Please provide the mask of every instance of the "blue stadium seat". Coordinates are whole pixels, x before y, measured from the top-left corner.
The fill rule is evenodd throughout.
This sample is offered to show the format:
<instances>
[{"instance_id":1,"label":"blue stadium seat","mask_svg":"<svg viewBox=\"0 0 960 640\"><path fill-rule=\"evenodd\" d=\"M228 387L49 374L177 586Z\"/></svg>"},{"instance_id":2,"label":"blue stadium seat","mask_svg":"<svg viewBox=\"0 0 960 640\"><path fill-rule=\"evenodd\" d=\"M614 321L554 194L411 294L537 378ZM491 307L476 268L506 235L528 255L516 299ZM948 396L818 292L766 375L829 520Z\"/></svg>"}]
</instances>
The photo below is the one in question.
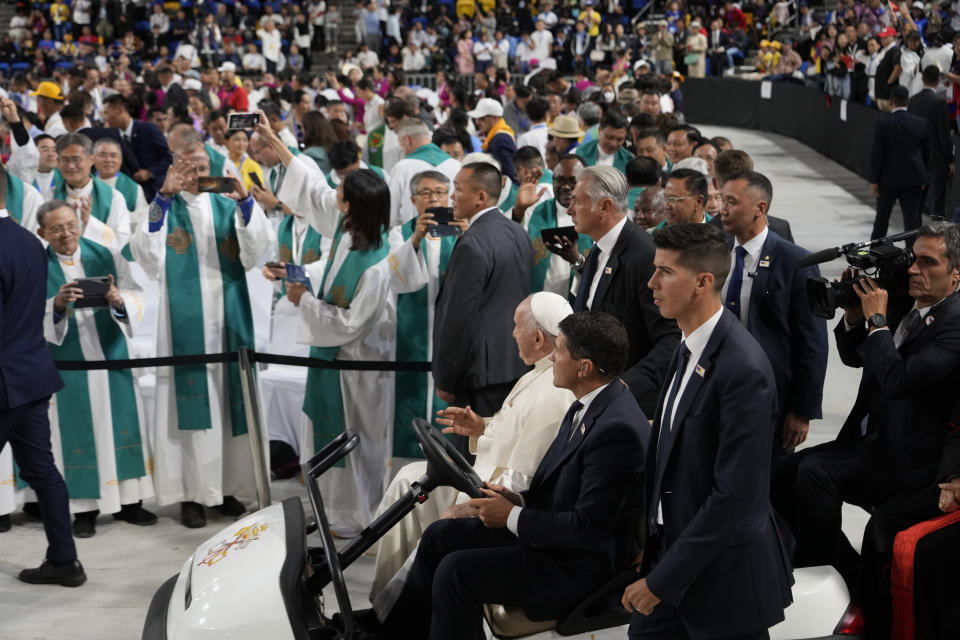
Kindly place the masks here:
<instances>
[{"instance_id":1,"label":"blue stadium seat","mask_svg":"<svg viewBox=\"0 0 960 640\"><path fill-rule=\"evenodd\" d=\"M136 21L134 24L134 31L139 32L150 32L150 25L149 21Z\"/></svg>"},{"instance_id":2,"label":"blue stadium seat","mask_svg":"<svg viewBox=\"0 0 960 640\"><path fill-rule=\"evenodd\" d=\"M55 63L55 68L67 69L72 68L75 64L71 61L59 61Z\"/></svg>"},{"instance_id":3,"label":"blue stadium seat","mask_svg":"<svg viewBox=\"0 0 960 640\"><path fill-rule=\"evenodd\" d=\"M14 73L19 72L26 72L31 68L31 64L26 62L17 62L12 64L12 69Z\"/></svg>"},{"instance_id":4,"label":"blue stadium seat","mask_svg":"<svg viewBox=\"0 0 960 640\"><path fill-rule=\"evenodd\" d=\"M0 72L1 72L5 75L9 75L11 70L10 63L0 62Z\"/></svg>"},{"instance_id":5,"label":"blue stadium seat","mask_svg":"<svg viewBox=\"0 0 960 640\"><path fill-rule=\"evenodd\" d=\"M429 20L426 18L421 16L411 19L411 29L414 23L420 23L423 29L426 29L429 24Z\"/></svg>"}]
</instances>

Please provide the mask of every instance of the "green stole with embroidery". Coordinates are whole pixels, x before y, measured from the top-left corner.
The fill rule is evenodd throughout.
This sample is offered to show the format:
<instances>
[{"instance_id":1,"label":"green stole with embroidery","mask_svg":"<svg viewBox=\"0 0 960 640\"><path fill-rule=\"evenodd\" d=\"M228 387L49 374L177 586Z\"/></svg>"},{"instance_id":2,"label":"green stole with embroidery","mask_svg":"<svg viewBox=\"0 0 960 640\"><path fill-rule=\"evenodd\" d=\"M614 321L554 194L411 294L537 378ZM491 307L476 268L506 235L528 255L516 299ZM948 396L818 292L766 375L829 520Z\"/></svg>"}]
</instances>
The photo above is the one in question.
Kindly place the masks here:
<instances>
[{"instance_id":1,"label":"green stole with embroidery","mask_svg":"<svg viewBox=\"0 0 960 640\"><path fill-rule=\"evenodd\" d=\"M509 180L510 186L509 195L499 207L500 210L505 214L507 213L515 206L518 189L518 185L511 180Z\"/></svg>"},{"instance_id":2,"label":"green stole with embroidery","mask_svg":"<svg viewBox=\"0 0 960 640\"><path fill-rule=\"evenodd\" d=\"M286 215L280 223L277 230L278 238L278 260L282 262L306 265L321 259L321 244L322 236L308 225L302 241L301 262L295 262L293 252L293 236L294 216ZM279 295L283 296L286 292L285 285L282 281Z\"/></svg>"},{"instance_id":3,"label":"green stole with embroidery","mask_svg":"<svg viewBox=\"0 0 960 640\"><path fill-rule=\"evenodd\" d=\"M345 429L341 383L339 370L310 368L307 375L306 390L303 411L312 421L314 453L340 435ZM389 254L389 244L386 232L382 235L380 248L361 251L350 250L339 270L332 277L330 273L343 233L341 216L319 289L315 289L316 294L326 290L322 298L324 302L348 309L354 296L360 279L364 272L384 259ZM336 357L339 347L310 347L310 357L331 361ZM330 286L326 287L327 279L333 277ZM362 399L367 402L376 399ZM344 466L341 461L337 466Z\"/></svg>"},{"instance_id":4,"label":"green stole with embroidery","mask_svg":"<svg viewBox=\"0 0 960 640\"><path fill-rule=\"evenodd\" d=\"M173 200L167 215L168 232L165 265L166 286L170 312L172 356L205 354L203 301L201 293L200 272L195 237L186 202L178 194ZM232 352L255 347L252 313L247 289L245 269L240 259L240 251L235 224L236 203L231 199L215 194L209 194L222 282L225 338L225 351ZM212 427L206 364L174 366L174 380L179 430L204 430ZM226 403L229 409L233 437L248 433L238 363L225 363L228 385Z\"/></svg>"},{"instance_id":5,"label":"green stole with embroidery","mask_svg":"<svg viewBox=\"0 0 960 640\"><path fill-rule=\"evenodd\" d=\"M381 124L370 132L367 137L368 163L372 166L382 167L386 132L386 124Z\"/></svg>"},{"instance_id":6,"label":"green stole with embroidery","mask_svg":"<svg viewBox=\"0 0 960 640\"><path fill-rule=\"evenodd\" d=\"M6 193L5 206L10 216L20 225L23 215L24 186L22 181L7 170L6 175Z\"/></svg>"},{"instance_id":7,"label":"green stole with embroidery","mask_svg":"<svg viewBox=\"0 0 960 640\"><path fill-rule=\"evenodd\" d=\"M212 148L209 144L204 144L210 163L210 167L209 176L223 177L226 158L225 156Z\"/></svg>"},{"instance_id":8,"label":"green stole with embroidery","mask_svg":"<svg viewBox=\"0 0 960 640\"><path fill-rule=\"evenodd\" d=\"M417 159L425 162L435 167L452 158L436 145L432 143L429 143L420 147L405 157L405 159Z\"/></svg>"},{"instance_id":9,"label":"green stole with embroidery","mask_svg":"<svg viewBox=\"0 0 960 640\"><path fill-rule=\"evenodd\" d=\"M591 140L591 141L581 145L576 149L576 154L582 157L588 166L593 166L597 164L598 160L598 140ZM614 154L613 166L620 171L625 173L626 166L634 155L622 147Z\"/></svg>"},{"instance_id":10,"label":"green stole with embroidery","mask_svg":"<svg viewBox=\"0 0 960 640\"><path fill-rule=\"evenodd\" d=\"M106 224L110 216L113 193L113 188L98 178L91 176L93 184L91 195L92 197L92 203L91 216ZM55 177L55 185L53 194L53 198L67 201L67 183L61 174Z\"/></svg>"},{"instance_id":11,"label":"green stole with embroidery","mask_svg":"<svg viewBox=\"0 0 960 640\"><path fill-rule=\"evenodd\" d=\"M427 415L428 372L398 371L395 375L395 398L393 455L397 457L420 458L422 454L411 424L413 417L421 417L432 423L433 416ZM397 347L396 356L398 362L423 362L429 360L428 350L430 337L428 316L429 300L428 285L417 291L397 295ZM441 282L448 266L449 260L458 236L440 236L441 245L438 269ZM416 217L402 225L403 240L408 241L416 226ZM447 404L433 392L433 411L446 408ZM426 262L428 256L424 243L435 241L423 238L420 250ZM394 257L390 256L392 269L396 269Z\"/></svg>"},{"instance_id":12,"label":"green stole with embroidery","mask_svg":"<svg viewBox=\"0 0 960 640\"><path fill-rule=\"evenodd\" d=\"M546 276L553 253L547 249L541 235L541 230L557 227L557 208L555 199L549 199L536 206L531 214L528 231L532 241L534 251L530 282L530 289L531 293L543 291ZM583 256L587 256L593 244L591 237L581 233L578 239L578 250Z\"/></svg>"},{"instance_id":13,"label":"green stole with embroidery","mask_svg":"<svg viewBox=\"0 0 960 640\"><path fill-rule=\"evenodd\" d=\"M539 179L539 184L548 184L552 186L553 180L553 172L545 167L543 170L543 174L540 180Z\"/></svg>"},{"instance_id":14,"label":"green stole with embroidery","mask_svg":"<svg viewBox=\"0 0 960 640\"><path fill-rule=\"evenodd\" d=\"M100 495L95 440L88 375L87 371L61 371L65 386L56 396L65 478L71 499L99 499ZM107 370L118 481L141 477L146 474L133 378L130 369ZM128 352L124 335L112 317L112 309L104 307L93 309L98 336L106 360L128 359ZM81 260L86 277L117 275L114 259L109 250L80 237ZM67 311L68 328L62 345L47 343L54 360L84 361L77 323L72 308ZM47 299L55 297L66 280L59 259L52 248L48 247Z\"/></svg>"},{"instance_id":15,"label":"green stole with embroidery","mask_svg":"<svg viewBox=\"0 0 960 640\"><path fill-rule=\"evenodd\" d=\"M116 175L115 189L120 192L124 199L127 209L131 214L135 212L137 201L138 191L137 189L139 185L132 179L122 172L118 172Z\"/></svg>"}]
</instances>

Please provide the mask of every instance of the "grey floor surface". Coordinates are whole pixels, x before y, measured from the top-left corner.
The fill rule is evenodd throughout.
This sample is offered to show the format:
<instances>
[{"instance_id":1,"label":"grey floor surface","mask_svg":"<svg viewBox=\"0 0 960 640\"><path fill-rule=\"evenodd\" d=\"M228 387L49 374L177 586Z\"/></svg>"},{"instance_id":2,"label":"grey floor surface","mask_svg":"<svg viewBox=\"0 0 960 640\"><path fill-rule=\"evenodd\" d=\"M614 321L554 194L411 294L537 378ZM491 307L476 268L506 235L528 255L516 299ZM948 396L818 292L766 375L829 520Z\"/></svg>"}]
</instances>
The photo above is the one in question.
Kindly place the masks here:
<instances>
[{"instance_id":1,"label":"grey floor surface","mask_svg":"<svg viewBox=\"0 0 960 640\"><path fill-rule=\"evenodd\" d=\"M13 530L0 536L0 640L29 640L40 639L103 640L139 638L145 614L155 589L167 578L176 573L193 549L230 522L213 516L205 529L187 530L178 524L176 506L157 509L161 521L154 527L138 528L101 516L96 537L78 541L79 553L90 579L86 585L76 589L24 585L15 578L22 567L39 565L46 547L40 523L15 513ZM790 220L797 243L812 251L868 238L874 214L866 182L845 169L790 138L764 133L704 126L704 134L728 136L736 146L749 152L755 161L757 170L767 174L774 184L775 193L771 213ZM832 350L825 387L824 419L813 423L809 442L815 444L833 438L855 398L859 373L844 367ZM367 606L366 597L372 574L372 561L364 557L347 572L355 607ZM845 527L857 546L866 515L851 508L845 512ZM274 499L304 494L298 481L288 480L273 484ZM822 266L825 276L837 278L844 264L839 260ZM895 212L890 233L902 230L902 218Z\"/></svg>"}]
</instances>

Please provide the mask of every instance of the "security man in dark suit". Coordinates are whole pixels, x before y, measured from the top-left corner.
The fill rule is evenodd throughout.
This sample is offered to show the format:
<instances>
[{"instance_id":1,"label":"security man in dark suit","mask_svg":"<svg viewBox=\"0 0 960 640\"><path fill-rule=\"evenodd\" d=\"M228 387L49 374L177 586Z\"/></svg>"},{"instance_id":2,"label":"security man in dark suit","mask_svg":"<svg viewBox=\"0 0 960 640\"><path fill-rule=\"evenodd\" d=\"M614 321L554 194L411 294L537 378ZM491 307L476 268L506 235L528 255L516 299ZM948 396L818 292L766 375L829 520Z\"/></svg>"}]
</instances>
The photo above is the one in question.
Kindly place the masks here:
<instances>
[{"instance_id":1,"label":"security man in dark suit","mask_svg":"<svg viewBox=\"0 0 960 640\"><path fill-rule=\"evenodd\" d=\"M890 216L895 202L899 201L904 218L904 228L908 231L920 227L924 185L928 183L928 168L930 156L930 142L927 123L921 118L906 111L910 96L906 88L898 85L891 89L892 115L877 122L870 166L870 188L877 201L877 210L871 238L879 238L887 235Z\"/></svg>"},{"instance_id":2,"label":"security man in dark suit","mask_svg":"<svg viewBox=\"0 0 960 640\"><path fill-rule=\"evenodd\" d=\"M622 377L642 409L650 415L655 410L657 397L679 337L679 331L673 320L662 317L657 310L647 283L652 275L654 247L648 233L634 224L628 224L627 207L628 185L622 172L610 166L595 166L582 170L568 212L573 219L576 231L592 238L594 245L581 267L580 281L573 307L575 311L585 310L604 311L616 316L626 327L629 339L628 369Z\"/></svg>"},{"instance_id":3,"label":"security man in dark suit","mask_svg":"<svg viewBox=\"0 0 960 640\"><path fill-rule=\"evenodd\" d=\"M5 182L0 171L0 450L9 442L22 477L37 494L48 544L45 559L39 568L21 570L19 577L22 581L34 584L58 584L74 587L86 582L86 575L78 559L72 535L66 485L55 465L51 447L48 411L50 397L64 386L55 368L43 334L47 272L46 252L38 239L15 223L5 208Z\"/></svg>"},{"instance_id":4,"label":"security man in dark suit","mask_svg":"<svg viewBox=\"0 0 960 640\"><path fill-rule=\"evenodd\" d=\"M797 262L807 251L783 239L767 227L767 216L773 197L772 184L762 173L749 171L734 174L724 183L724 205L720 216L725 230L733 236L728 242L731 249L731 270L722 294L725 306L738 318L767 354L775 374L779 409L774 444L778 452L790 452L807 438L810 420L822 417L821 402L828 357L826 322L813 314L807 300L807 279L821 277L817 266L798 268Z\"/></svg>"},{"instance_id":5,"label":"security man in dark suit","mask_svg":"<svg viewBox=\"0 0 960 640\"><path fill-rule=\"evenodd\" d=\"M630 566L637 554L636 524L643 516L642 482L644 451L650 435L648 420L617 376L625 369L628 335L619 321L607 313L579 312L562 320L554 354L554 385L571 390L576 397L534 475L529 489L517 494L494 484L483 490L487 497L466 502L476 517L439 520L425 530L406 584L378 637L440 640L481 638L482 603L495 603L519 606L531 620L556 620L563 616L600 585Z\"/></svg>"},{"instance_id":6,"label":"security man in dark suit","mask_svg":"<svg viewBox=\"0 0 960 640\"><path fill-rule=\"evenodd\" d=\"M924 119L928 124L930 157L930 181L924 194L924 212L934 216L944 217L946 209L945 204L947 189L950 179L957 172L946 100L936 91L940 81L940 69L933 65L928 65L922 72L924 89L910 99L908 111Z\"/></svg>"},{"instance_id":7,"label":"security man in dark suit","mask_svg":"<svg viewBox=\"0 0 960 640\"><path fill-rule=\"evenodd\" d=\"M468 221L469 226L454 247L436 302L433 344L433 373L438 394L445 402L469 406L481 416L491 416L499 409L515 382L528 370L512 345L513 311L528 294L533 252L531 241L523 228L501 214L497 206L501 185L501 173L488 163L473 163L463 167L454 180L453 206L455 219ZM455 436L463 450L467 451L465 437Z\"/></svg>"},{"instance_id":8,"label":"security man in dark suit","mask_svg":"<svg viewBox=\"0 0 960 640\"><path fill-rule=\"evenodd\" d=\"M131 147L140 167L130 175L142 186L147 202L151 201L155 193L163 184L168 169L173 159L164 136L155 124L132 119L129 102L121 94L114 94L104 99L103 116L107 125L118 130L119 136Z\"/></svg>"},{"instance_id":9,"label":"security man in dark suit","mask_svg":"<svg viewBox=\"0 0 960 640\"><path fill-rule=\"evenodd\" d=\"M796 536L795 566L834 565L863 605L868 637L882 637L889 632L890 587L882 569L889 563L896 532L937 515L937 471L960 383L960 296L955 292L960 282L960 230L951 223L936 222L922 226L912 248L916 259L909 268L909 294L915 304L899 325L895 316L888 321L888 293L869 277L853 284L861 304L846 308L835 330L838 351L844 364L864 369L856 400L836 440L775 461L772 497L776 508L791 526ZM873 511L863 537L862 562L841 531L841 503L852 503Z\"/></svg>"},{"instance_id":10,"label":"security man in dark suit","mask_svg":"<svg viewBox=\"0 0 960 640\"><path fill-rule=\"evenodd\" d=\"M676 224L654 232L656 270L649 283L662 315L676 320L683 334L658 403L647 460L648 532L641 570L645 577L627 587L621 602L632 612L629 639L669 640L691 638L768 638L767 629L784 618L783 610L791 601L791 571L773 519L769 501L770 454L777 411L777 392L769 361L760 346L719 298L731 262L723 233L708 224Z\"/></svg>"}]
</instances>

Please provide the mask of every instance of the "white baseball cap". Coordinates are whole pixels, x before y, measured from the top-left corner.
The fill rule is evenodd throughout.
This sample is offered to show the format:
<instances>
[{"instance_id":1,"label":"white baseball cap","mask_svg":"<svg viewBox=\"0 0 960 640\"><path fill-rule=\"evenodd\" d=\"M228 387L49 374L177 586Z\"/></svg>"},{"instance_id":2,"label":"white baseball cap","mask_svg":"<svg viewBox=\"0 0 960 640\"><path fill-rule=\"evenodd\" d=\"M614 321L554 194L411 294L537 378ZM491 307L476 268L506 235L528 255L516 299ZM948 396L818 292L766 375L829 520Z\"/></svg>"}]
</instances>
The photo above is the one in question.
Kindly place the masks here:
<instances>
[{"instance_id":1,"label":"white baseball cap","mask_svg":"<svg viewBox=\"0 0 960 640\"><path fill-rule=\"evenodd\" d=\"M224 71L236 72L236 65L232 62L227 61L222 63L218 69L219 72L226 72Z\"/></svg>"},{"instance_id":2,"label":"white baseball cap","mask_svg":"<svg viewBox=\"0 0 960 640\"><path fill-rule=\"evenodd\" d=\"M476 108L467 114L470 118L475 119L491 116L503 117L503 108L500 102L491 98L483 98L477 103Z\"/></svg>"}]
</instances>

